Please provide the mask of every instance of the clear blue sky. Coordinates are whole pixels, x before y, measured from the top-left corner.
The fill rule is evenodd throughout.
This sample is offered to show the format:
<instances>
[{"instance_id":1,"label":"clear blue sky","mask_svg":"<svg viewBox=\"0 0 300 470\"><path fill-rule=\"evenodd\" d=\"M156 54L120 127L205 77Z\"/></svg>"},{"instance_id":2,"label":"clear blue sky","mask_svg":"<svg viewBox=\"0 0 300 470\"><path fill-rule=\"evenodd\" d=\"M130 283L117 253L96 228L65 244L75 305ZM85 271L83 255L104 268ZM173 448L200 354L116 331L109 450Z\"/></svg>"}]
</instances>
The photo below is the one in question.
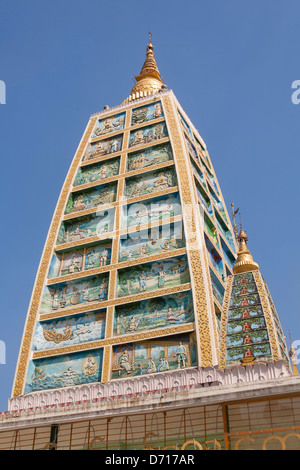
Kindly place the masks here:
<instances>
[{"instance_id":1,"label":"clear blue sky","mask_svg":"<svg viewBox=\"0 0 300 470\"><path fill-rule=\"evenodd\" d=\"M25 0L2 0L0 4L0 79L5 81L7 89L7 104L0 105L1 199L1 262L0 339L6 343L6 364L0 364L0 410L6 410L31 293L48 229L65 176L90 115L102 109L104 105L118 105L128 96L133 84L132 76L138 74L144 60L148 31L152 31L157 62L164 80L174 92L207 144L228 208L233 201L241 209L244 226L249 236L249 247L269 286L286 335L290 329L294 339L300 339L298 250L299 230L299 195L300 105L291 103L292 81L300 79L299 45L300 41L300 5L298 0L251 0L197 0L193 1L163 0L116 0L109 2L98 0Z\"/></svg>"}]
</instances>

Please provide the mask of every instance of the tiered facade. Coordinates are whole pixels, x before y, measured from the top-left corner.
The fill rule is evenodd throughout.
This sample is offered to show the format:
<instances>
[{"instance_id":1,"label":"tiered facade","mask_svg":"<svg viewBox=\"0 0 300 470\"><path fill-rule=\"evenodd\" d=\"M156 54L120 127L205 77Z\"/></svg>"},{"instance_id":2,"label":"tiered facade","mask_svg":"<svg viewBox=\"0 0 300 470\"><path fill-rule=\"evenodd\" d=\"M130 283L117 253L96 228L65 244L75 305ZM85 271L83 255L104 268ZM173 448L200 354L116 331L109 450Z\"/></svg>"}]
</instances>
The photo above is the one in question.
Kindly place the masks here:
<instances>
[{"instance_id":1,"label":"tiered facade","mask_svg":"<svg viewBox=\"0 0 300 470\"><path fill-rule=\"evenodd\" d=\"M235 244L226 208L204 142L187 119L171 91L100 113L91 118L83 142L74 160L57 207L38 275L24 338L27 346L26 355L23 347L15 387L15 394L128 377L195 366L218 365L219 324L227 276L231 274L235 256Z\"/></svg>"},{"instance_id":2,"label":"tiered facade","mask_svg":"<svg viewBox=\"0 0 300 470\"><path fill-rule=\"evenodd\" d=\"M115 416L116 410L109 402L113 399L127 400L125 407L137 412L135 397L154 396L158 391L166 393L194 389L188 396L175 399L173 406L183 406L185 398L196 405L201 397L203 385L213 386L208 396L210 402L222 392L227 396L235 392L235 384L287 378L292 375L285 339L268 289L246 245L247 237L243 230L237 235L237 225L232 226L206 145L171 91L163 83L154 58L153 45L148 43L146 60L129 97L119 106L105 109L91 116L68 173L52 221L39 268L26 321L10 403L10 411L41 409L59 404L99 403L108 416Z\"/></svg>"}]
</instances>

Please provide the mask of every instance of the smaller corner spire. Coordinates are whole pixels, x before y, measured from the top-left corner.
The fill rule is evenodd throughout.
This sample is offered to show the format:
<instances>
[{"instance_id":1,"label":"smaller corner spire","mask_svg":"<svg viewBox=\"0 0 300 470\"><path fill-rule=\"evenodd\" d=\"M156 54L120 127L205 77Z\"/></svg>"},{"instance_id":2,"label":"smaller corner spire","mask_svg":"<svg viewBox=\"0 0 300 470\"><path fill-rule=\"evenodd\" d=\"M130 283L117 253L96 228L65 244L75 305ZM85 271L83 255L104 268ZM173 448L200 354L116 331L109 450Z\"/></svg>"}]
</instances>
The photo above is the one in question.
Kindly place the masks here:
<instances>
[{"instance_id":1,"label":"smaller corner spire","mask_svg":"<svg viewBox=\"0 0 300 470\"><path fill-rule=\"evenodd\" d=\"M259 270L259 264L255 263L251 254L247 246L248 241L248 237L243 228L241 223L240 227L240 231L238 235L237 234L237 239L239 243L239 248L237 254L237 261L233 268L233 273L236 274L250 271Z\"/></svg>"}]
</instances>

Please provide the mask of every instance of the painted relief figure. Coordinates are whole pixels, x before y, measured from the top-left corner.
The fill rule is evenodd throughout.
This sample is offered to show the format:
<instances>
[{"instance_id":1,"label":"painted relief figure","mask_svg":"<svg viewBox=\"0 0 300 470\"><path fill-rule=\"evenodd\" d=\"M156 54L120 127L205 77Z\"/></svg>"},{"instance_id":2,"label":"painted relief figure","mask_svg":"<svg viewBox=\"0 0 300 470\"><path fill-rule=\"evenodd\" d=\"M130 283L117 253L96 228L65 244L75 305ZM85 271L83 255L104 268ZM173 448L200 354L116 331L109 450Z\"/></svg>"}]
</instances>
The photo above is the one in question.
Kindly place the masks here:
<instances>
[{"instance_id":1,"label":"painted relief figure","mask_svg":"<svg viewBox=\"0 0 300 470\"><path fill-rule=\"evenodd\" d=\"M48 279L51 279L59 276L60 274L60 270L62 258L62 254L58 253L53 255L52 258L49 269L48 274Z\"/></svg>"},{"instance_id":2,"label":"painted relief figure","mask_svg":"<svg viewBox=\"0 0 300 470\"><path fill-rule=\"evenodd\" d=\"M33 350L40 350L49 349L57 346L61 347L104 338L105 328L105 320L106 310L100 310L94 312L51 321L39 322L37 325L34 337Z\"/></svg>"},{"instance_id":3,"label":"painted relief figure","mask_svg":"<svg viewBox=\"0 0 300 470\"><path fill-rule=\"evenodd\" d=\"M226 222L228 222L226 212L224 206L222 202L218 197L215 192L211 187L212 186L208 185L209 191L218 210L221 215Z\"/></svg>"},{"instance_id":4,"label":"painted relief figure","mask_svg":"<svg viewBox=\"0 0 300 470\"><path fill-rule=\"evenodd\" d=\"M151 120L160 118L164 116L161 103L160 102L156 102L156 103L141 107L133 109L132 114L131 125L135 125L150 121Z\"/></svg>"},{"instance_id":5,"label":"painted relief figure","mask_svg":"<svg viewBox=\"0 0 300 470\"><path fill-rule=\"evenodd\" d=\"M192 140L194 140L194 137L189 126L186 121L183 117L179 111L178 112L180 117L181 123L182 121L183 126Z\"/></svg>"},{"instance_id":6,"label":"painted relief figure","mask_svg":"<svg viewBox=\"0 0 300 470\"><path fill-rule=\"evenodd\" d=\"M221 283L210 267L209 267L211 282L213 293L216 299L219 303L222 306L224 294L225 290Z\"/></svg>"},{"instance_id":7,"label":"painted relief figure","mask_svg":"<svg viewBox=\"0 0 300 470\"><path fill-rule=\"evenodd\" d=\"M86 251L85 260L85 270L92 269L109 265L111 260L111 243L109 244L101 244L95 247L88 248Z\"/></svg>"},{"instance_id":8,"label":"painted relief figure","mask_svg":"<svg viewBox=\"0 0 300 470\"><path fill-rule=\"evenodd\" d=\"M121 151L123 136L115 136L108 139L105 139L98 142L90 143L88 146L83 158L83 161L86 161L95 158L96 156L99 157Z\"/></svg>"},{"instance_id":9,"label":"painted relief figure","mask_svg":"<svg viewBox=\"0 0 300 470\"><path fill-rule=\"evenodd\" d=\"M130 132L129 147L133 147L153 142L169 136L168 135L166 124L163 122L161 123L150 126L144 127Z\"/></svg>"},{"instance_id":10,"label":"painted relief figure","mask_svg":"<svg viewBox=\"0 0 300 470\"><path fill-rule=\"evenodd\" d=\"M119 261L128 261L136 259L143 259L153 254L161 252L164 253L171 253L175 250L184 247L185 245L182 222L181 221L173 224L164 225L160 227L154 227L148 230L136 231L120 237L119 256Z\"/></svg>"},{"instance_id":11,"label":"painted relief figure","mask_svg":"<svg viewBox=\"0 0 300 470\"><path fill-rule=\"evenodd\" d=\"M135 203L123 206L121 224L122 228L126 228L137 227L141 225L171 218L181 214L181 207L179 193L175 193L150 199L139 203Z\"/></svg>"},{"instance_id":12,"label":"painted relief figure","mask_svg":"<svg viewBox=\"0 0 300 470\"><path fill-rule=\"evenodd\" d=\"M218 248L219 248L219 244L217 231L215 226L214 225L211 221L209 217L204 212L203 216L205 228L209 236Z\"/></svg>"},{"instance_id":13,"label":"painted relief figure","mask_svg":"<svg viewBox=\"0 0 300 470\"><path fill-rule=\"evenodd\" d=\"M253 282L254 282L254 278L252 273L250 271L249 273L245 273L239 274L234 277L234 283L235 285L240 284L247 284Z\"/></svg>"},{"instance_id":14,"label":"painted relief figure","mask_svg":"<svg viewBox=\"0 0 300 470\"><path fill-rule=\"evenodd\" d=\"M118 175L119 171L120 159L115 157L114 159L106 160L100 163L89 165L81 167L78 171L74 181L74 187L81 185L104 180L112 177Z\"/></svg>"},{"instance_id":15,"label":"painted relief figure","mask_svg":"<svg viewBox=\"0 0 300 470\"><path fill-rule=\"evenodd\" d=\"M185 135L185 140L189 151L193 157L197 160L198 160L198 155L195 147Z\"/></svg>"},{"instance_id":16,"label":"painted relief figure","mask_svg":"<svg viewBox=\"0 0 300 470\"><path fill-rule=\"evenodd\" d=\"M250 344L245 344L240 346L232 347L228 347L226 353L226 362L232 362L252 363L256 360L268 360L271 355L271 350L269 342L267 338L265 338L265 341L260 344L252 344L252 341L250 341Z\"/></svg>"},{"instance_id":17,"label":"painted relief figure","mask_svg":"<svg viewBox=\"0 0 300 470\"><path fill-rule=\"evenodd\" d=\"M76 280L63 282L45 287L41 303L40 310L40 314L50 313L68 307L74 307L80 304L106 300L108 287L108 275L106 272L105 274Z\"/></svg>"},{"instance_id":18,"label":"painted relief figure","mask_svg":"<svg viewBox=\"0 0 300 470\"><path fill-rule=\"evenodd\" d=\"M78 250L67 253L65 253L63 257L60 269L60 275L62 276L79 272L81 272L83 268L83 250Z\"/></svg>"},{"instance_id":19,"label":"painted relief figure","mask_svg":"<svg viewBox=\"0 0 300 470\"><path fill-rule=\"evenodd\" d=\"M214 246L208 238L209 237L205 237L206 248L209 256L209 259L211 263L214 267L223 281L225 282L225 276L223 263L222 258L217 251Z\"/></svg>"},{"instance_id":20,"label":"painted relief figure","mask_svg":"<svg viewBox=\"0 0 300 470\"><path fill-rule=\"evenodd\" d=\"M85 352L75 353L67 355L63 355L35 360L30 362L25 387L25 393L30 393L36 391L77 385L101 381L103 353L102 349Z\"/></svg>"},{"instance_id":21,"label":"painted relief figure","mask_svg":"<svg viewBox=\"0 0 300 470\"><path fill-rule=\"evenodd\" d=\"M65 251L61 253L55 253L52 258L48 274L48 279L52 279L52 278L76 273L81 271L108 265L111 259L111 241L103 241L102 243L84 248Z\"/></svg>"},{"instance_id":22,"label":"painted relief figure","mask_svg":"<svg viewBox=\"0 0 300 470\"><path fill-rule=\"evenodd\" d=\"M207 211L209 215L213 215L213 210L211 202L209 197L206 192L198 182L196 179L195 182L196 193L199 201L204 207Z\"/></svg>"},{"instance_id":23,"label":"painted relief figure","mask_svg":"<svg viewBox=\"0 0 300 470\"><path fill-rule=\"evenodd\" d=\"M150 263L146 263L124 269L120 269L118 272L117 291L117 296L122 297L128 295L133 295L138 293L151 291L182 284L189 282L190 280L188 265L186 256L180 256L182 257L168 259L157 262Z\"/></svg>"},{"instance_id":24,"label":"painted relief figure","mask_svg":"<svg viewBox=\"0 0 300 470\"><path fill-rule=\"evenodd\" d=\"M116 199L117 189L117 182L114 182L106 185L101 185L88 190L71 193L66 207L65 213L67 214L97 207L101 205L113 203Z\"/></svg>"},{"instance_id":25,"label":"painted relief figure","mask_svg":"<svg viewBox=\"0 0 300 470\"><path fill-rule=\"evenodd\" d=\"M189 290L188 292L173 294L167 296L157 297L151 299L115 307L114 332L116 336L132 332L139 332L147 330L151 330L163 327L188 323L194 321L193 305L191 293Z\"/></svg>"},{"instance_id":26,"label":"painted relief figure","mask_svg":"<svg viewBox=\"0 0 300 470\"><path fill-rule=\"evenodd\" d=\"M232 290L232 294L235 295L245 295L252 294L257 292L257 288L255 283L254 282L252 283L246 283L239 285L237 285L233 286Z\"/></svg>"},{"instance_id":27,"label":"painted relief figure","mask_svg":"<svg viewBox=\"0 0 300 470\"><path fill-rule=\"evenodd\" d=\"M207 185L205 181L205 179L203 173L200 169L198 165L196 165L192 159L193 158L190 158L191 166L194 173L200 179L201 183L206 190L207 190Z\"/></svg>"},{"instance_id":28,"label":"painted relief figure","mask_svg":"<svg viewBox=\"0 0 300 470\"><path fill-rule=\"evenodd\" d=\"M229 309L228 316L228 320L235 320L233 321L242 320L249 320L254 317L259 317L263 316L263 313L261 305L249 305L247 306L237 307L233 307Z\"/></svg>"},{"instance_id":29,"label":"painted relief figure","mask_svg":"<svg viewBox=\"0 0 300 470\"><path fill-rule=\"evenodd\" d=\"M92 138L98 137L112 132L118 131L123 129L125 124L125 113L122 113L115 116L111 116L101 119L99 119L92 135Z\"/></svg>"},{"instance_id":30,"label":"painted relief figure","mask_svg":"<svg viewBox=\"0 0 300 470\"><path fill-rule=\"evenodd\" d=\"M165 169L133 177L126 179L125 186L125 196L129 197L133 197L140 196L146 194L150 194L167 189L170 187L173 187L177 185L177 181L176 174L174 168Z\"/></svg>"},{"instance_id":31,"label":"painted relief figure","mask_svg":"<svg viewBox=\"0 0 300 470\"><path fill-rule=\"evenodd\" d=\"M106 209L108 210L99 211L94 215L84 217L69 221L66 221L62 223L57 240L58 245L65 243L73 242L82 240L87 239L91 237L103 235L113 230L114 224L115 209Z\"/></svg>"},{"instance_id":32,"label":"painted relief figure","mask_svg":"<svg viewBox=\"0 0 300 470\"><path fill-rule=\"evenodd\" d=\"M203 164L203 168L206 174L208 181L209 179L214 189L219 196L219 190L214 176L208 168L204 161L202 160L201 160Z\"/></svg>"},{"instance_id":33,"label":"painted relief figure","mask_svg":"<svg viewBox=\"0 0 300 470\"><path fill-rule=\"evenodd\" d=\"M115 346L113 350L112 378L121 378L131 376L135 376L146 375L156 373L161 373L166 371L180 369L197 365L196 349L195 342L191 336L187 335L178 335L149 341L145 341L141 343L131 343L119 346Z\"/></svg>"},{"instance_id":34,"label":"painted relief figure","mask_svg":"<svg viewBox=\"0 0 300 470\"><path fill-rule=\"evenodd\" d=\"M157 146L146 148L141 151L128 154L127 161L127 171L131 171L138 170L145 168L165 162L173 159L173 155L171 147L169 143L165 143Z\"/></svg>"}]
</instances>

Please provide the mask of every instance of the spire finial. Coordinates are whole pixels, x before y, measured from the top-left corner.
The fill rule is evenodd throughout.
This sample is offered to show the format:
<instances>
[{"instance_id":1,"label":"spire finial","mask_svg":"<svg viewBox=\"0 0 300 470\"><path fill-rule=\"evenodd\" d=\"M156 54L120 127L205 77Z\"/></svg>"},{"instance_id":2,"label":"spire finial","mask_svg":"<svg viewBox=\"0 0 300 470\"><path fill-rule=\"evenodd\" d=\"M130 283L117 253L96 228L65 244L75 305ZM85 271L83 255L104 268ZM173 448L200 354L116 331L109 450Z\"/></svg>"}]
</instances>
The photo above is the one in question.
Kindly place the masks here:
<instances>
[{"instance_id":1,"label":"spire finial","mask_svg":"<svg viewBox=\"0 0 300 470\"><path fill-rule=\"evenodd\" d=\"M162 89L163 83L160 73L155 60L154 53L154 47L152 43L152 34L153 33L149 32L149 41L147 45L146 52L146 59L138 76L135 76L136 82L133 88L129 97L126 101L132 101L132 100L157 93Z\"/></svg>"},{"instance_id":2,"label":"spire finial","mask_svg":"<svg viewBox=\"0 0 300 470\"><path fill-rule=\"evenodd\" d=\"M260 269L259 268L259 265L253 261L253 258L248 248L247 247L248 237L246 233L243 229L241 222L240 224L240 231L237 236L237 240L239 243L239 249L237 253L238 257L237 258L237 263L233 267L233 273L236 274Z\"/></svg>"}]
</instances>

